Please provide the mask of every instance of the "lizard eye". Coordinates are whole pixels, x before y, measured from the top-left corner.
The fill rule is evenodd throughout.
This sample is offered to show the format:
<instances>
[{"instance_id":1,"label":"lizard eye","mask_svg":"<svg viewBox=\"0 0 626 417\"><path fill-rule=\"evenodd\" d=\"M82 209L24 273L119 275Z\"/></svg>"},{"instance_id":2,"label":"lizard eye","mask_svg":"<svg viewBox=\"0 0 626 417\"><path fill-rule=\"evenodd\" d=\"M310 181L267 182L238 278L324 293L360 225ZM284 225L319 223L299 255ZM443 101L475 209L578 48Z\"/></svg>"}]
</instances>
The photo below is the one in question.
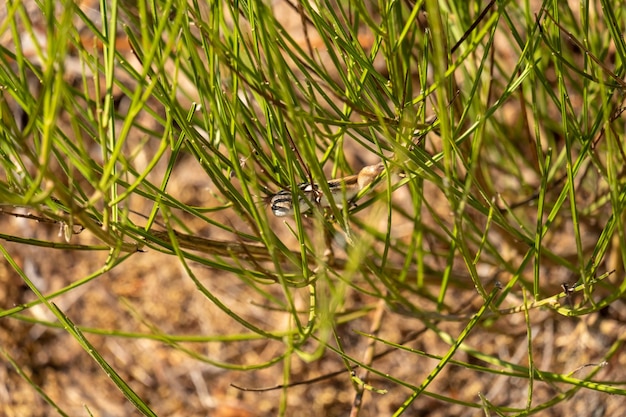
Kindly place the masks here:
<instances>
[{"instance_id":1,"label":"lizard eye","mask_svg":"<svg viewBox=\"0 0 626 417\"><path fill-rule=\"evenodd\" d=\"M275 195L270 201L272 213L277 217L282 217L287 216L293 213L293 204L292 199L291 192L287 190L282 190Z\"/></svg>"}]
</instances>

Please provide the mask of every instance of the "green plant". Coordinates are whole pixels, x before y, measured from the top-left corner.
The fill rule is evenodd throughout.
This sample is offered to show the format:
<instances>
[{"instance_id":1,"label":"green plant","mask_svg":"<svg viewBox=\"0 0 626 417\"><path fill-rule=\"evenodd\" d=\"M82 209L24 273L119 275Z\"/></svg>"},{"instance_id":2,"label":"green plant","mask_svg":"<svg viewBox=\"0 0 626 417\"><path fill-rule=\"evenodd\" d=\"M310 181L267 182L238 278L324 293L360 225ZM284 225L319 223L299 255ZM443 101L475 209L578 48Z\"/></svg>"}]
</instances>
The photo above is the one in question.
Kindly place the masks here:
<instances>
[{"instance_id":1,"label":"green plant","mask_svg":"<svg viewBox=\"0 0 626 417\"><path fill-rule=\"evenodd\" d=\"M174 1L131 4L101 1L99 21L70 1L55 15L53 2L41 3L48 42L31 56L21 45L41 29L21 2L9 2L1 30L23 41L3 48L0 81L3 87L0 197L7 229L1 249L8 265L37 297L3 309L0 317L67 331L63 344L77 340L130 402L144 415L173 413L143 384L138 391L106 347L112 339L125 341L134 358L150 358L137 347L150 341L167 355L231 371L215 386L231 383L244 392L243 404L281 415L361 413L468 415L481 409L487 415L528 415L549 410L559 416L567 399L624 393L621 370L604 366L621 358L619 325L624 287L624 152L622 144L623 7L602 2L572 10L546 1L540 8L494 1L482 6L465 2L351 2L283 3L279 12L258 1L200 3ZM281 189L297 190L299 182L318 183L320 196L331 194L327 180L355 173L363 166L383 162L384 174L352 204L297 210L293 219L273 218L266 200ZM81 323L81 307L61 308L56 302L95 288L115 288L115 277L141 273L140 264L163 286L193 284L176 303L165 294L147 307L132 292L106 301L114 326ZM88 265L84 252L96 252L91 271L44 292L20 259L23 246L62 254L68 262ZM32 366L5 349L4 358L63 415L71 413L24 371ZM18 230L17 221L49 223L61 228L63 240L51 230ZM160 278L159 269L141 259L153 259L178 275ZM307 402L329 391L338 396L314 408ZM30 313L42 304L58 321ZM203 324L203 307L217 320ZM604 327L582 326L603 319ZM573 341L598 339L578 347ZM23 126L15 115L28 115ZM262 409L260 397L273 405ZM73 73L68 55L76 56Z\"/></svg>"}]
</instances>

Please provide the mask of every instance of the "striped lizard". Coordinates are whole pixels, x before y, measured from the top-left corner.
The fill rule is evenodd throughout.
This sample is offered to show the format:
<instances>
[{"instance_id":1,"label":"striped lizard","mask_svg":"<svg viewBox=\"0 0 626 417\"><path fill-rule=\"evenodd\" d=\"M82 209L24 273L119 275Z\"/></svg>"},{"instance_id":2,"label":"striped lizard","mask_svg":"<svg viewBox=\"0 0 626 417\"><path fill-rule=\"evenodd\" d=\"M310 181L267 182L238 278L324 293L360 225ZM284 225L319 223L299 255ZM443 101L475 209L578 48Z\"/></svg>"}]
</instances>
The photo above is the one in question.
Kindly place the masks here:
<instances>
[{"instance_id":1,"label":"striped lizard","mask_svg":"<svg viewBox=\"0 0 626 417\"><path fill-rule=\"evenodd\" d=\"M338 208L342 208L345 202L352 203L356 196L363 190L378 178L381 173L385 170L385 166L381 161L380 163L363 167L358 174L348 176L336 179L332 179L327 182L329 188L334 202ZM327 198L320 189L319 185L311 182L305 182L297 185L301 192L298 196L300 212L306 212L310 210L311 206L315 204L324 208L331 207ZM293 196L294 195L290 189L284 189L270 197L270 206L273 214L277 217L283 217L295 214ZM416 128L414 135L419 143L425 136L427 130L421 131ZM425 128L432 126L438 118L434 116L426 120ZM296 154L302 163L302 160L297 152ZM293 149L295 150L295 145L292 140Z\"/></svg>"},{"instance_id":2,"label":"striped lizard","mask_svg":"<svg viewBox=\"0 0 626 417\"><path fill-rule=\"evenodd\" d=\"M384 170L384 165L380 163L362 168L358 174L348 176L336 179L329 180L328 185L334 202L337 207L341 208L345 202L350 203L358 194L375 180ZM314 183L306 182L298 186L302 193L298 196L300 212L305 212L309 210L312 204L316 204L322 207L330 207L330 203L327 198L321 191L319 185ZM283 189L270 198L270 204L273 215L279 217L289 216L294 214L294 204L292 191L288 189Z\"/></svg>"}]
</instances>

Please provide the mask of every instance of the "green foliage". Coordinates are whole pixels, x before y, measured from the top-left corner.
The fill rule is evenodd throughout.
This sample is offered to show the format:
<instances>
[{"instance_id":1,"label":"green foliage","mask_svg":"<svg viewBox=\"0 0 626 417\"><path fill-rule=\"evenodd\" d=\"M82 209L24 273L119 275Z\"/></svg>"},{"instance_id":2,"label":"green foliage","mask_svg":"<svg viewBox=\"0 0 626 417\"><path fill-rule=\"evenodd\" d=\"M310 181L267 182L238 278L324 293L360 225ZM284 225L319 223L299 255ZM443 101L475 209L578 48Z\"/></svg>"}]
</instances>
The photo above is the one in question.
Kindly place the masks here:
<instances>
[{"instance_id":1,"label":"green foliage","mask_svg":"<svg viewBox=\"0 0 626 417\"><path fill-rule=\"evenodd\" d=\"M533 356L532 316L539 311L570 317L588 316L612 306L626 291L624 217L623 79L625 58L623 5L582 6L573 11L554 1L537 10L510 2L492 2L484 8L473 2L299 2L286 18L259 1L197 3L172 0L150 3L102 2L100 23L71 3L44 25L51 41L33 55L16 45L1 51L0 200L7 218L27 208L31 220L61 224L67 241L0 234L6 241L70 251L106 251L107 263L96 272L54 293L42 294L2 247L4 255L37 295L37 301L0 311L0 317L33 320L23 313L39 303L47 307L143 414L153 412L83 335L100 331L75 325L52 300L131 262L148 249L170 255L205 297L245 330L216 336L177 338L154 327L148 334L113 331L115 337L156 339L199 360L229 369L252 370L283 364L282 398L278 414L289 415L291 367L296 356L310 363L337 354L350 372L355 365L370 373L377 382L352 374L355 391L396 396L395 416L405 413L422 394L462 409L481 408L488 414L529 415L560 404L582 388L620 395L626 394L617 382L593 380L600 367L577 379L563 369L543 370ZM274 193L313 180L323 195L330 195L327 179L357 173L360 167L382 161L386 172L354 206L315 208L286 220L274 218L265 201ZM527 404L500 406L483 397L455 396L429 388L451 365L475 374L527 380ZM384 336L387 319L372 324L372 333L355 333L372 348L372 355L363 357L341 341L338 328L369 316L372 310L399 322L410 319L448 348L434 353L408 347L404 341ZM200 264L243 282L258 305L289 318L289 324L256 321L215 294L192 266ZM182 342L215 341L234 344L261 339L281 344L282 350L262 363L241 365L210 360L182 346ZM526 365L500 359L496 350L484 349L471 336L487 333L518 317L529 346ZM214 206L202 207L175 197L171 185L190 160L203 168ZM374 346L435 361L411 381L402 372L378 369ZM20 2L9 2L2 28L17 39L36 30ZM535 380L561 385L560 393L536 400L531 389ZM69 23L78 21L102 49L86 47L85 36ZM620 351L617 339L597 362L607 362ZM79 70L68 76L69 54L75 54ZM570 285L561 290L551 276L568 277ZM118 48L122 37L133 53ZM20 112L27 116L23 127L15 116ZM300 18L299 32L287 23ZM348 299L367 300L357 308ZM210 240L202 228L220 237ZM469 360L454 359L459 351Z\"/></svg>"}]
</instances>

